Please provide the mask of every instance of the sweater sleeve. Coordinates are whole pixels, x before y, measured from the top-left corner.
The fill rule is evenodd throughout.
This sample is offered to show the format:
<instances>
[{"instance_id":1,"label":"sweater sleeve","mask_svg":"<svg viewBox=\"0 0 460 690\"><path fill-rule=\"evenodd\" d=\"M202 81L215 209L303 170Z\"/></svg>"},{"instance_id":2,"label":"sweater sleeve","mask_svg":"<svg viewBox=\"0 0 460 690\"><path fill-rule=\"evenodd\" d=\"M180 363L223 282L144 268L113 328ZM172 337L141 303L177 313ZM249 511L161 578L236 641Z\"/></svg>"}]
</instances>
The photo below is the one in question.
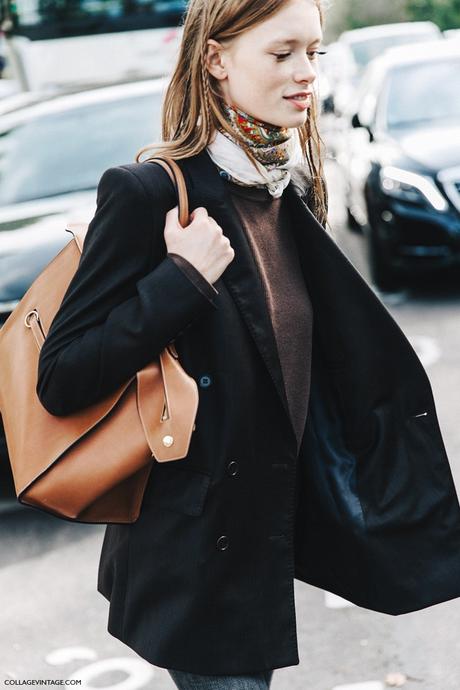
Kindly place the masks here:
<instances>
[{"instance_id":1,"label":"sweater sleeve","mask_svg":"<svg viewBox=\"0 0 460 690\"><path fill-rule=\"evenodd\" d=\"M218 307L186 275L165 251L159 256L153 256L155 247L159 247L158 234L163 235L164 224L152 195L148 196L139 177L123 165L106 169L98 183L96 212L88 227L78 267L65 293L60 306L51 323L39 357L36 392L42 405L53 415L66 416L102 400L159 355L166 345L189 326L197 318Z\"/></svg>"}]
</instances>

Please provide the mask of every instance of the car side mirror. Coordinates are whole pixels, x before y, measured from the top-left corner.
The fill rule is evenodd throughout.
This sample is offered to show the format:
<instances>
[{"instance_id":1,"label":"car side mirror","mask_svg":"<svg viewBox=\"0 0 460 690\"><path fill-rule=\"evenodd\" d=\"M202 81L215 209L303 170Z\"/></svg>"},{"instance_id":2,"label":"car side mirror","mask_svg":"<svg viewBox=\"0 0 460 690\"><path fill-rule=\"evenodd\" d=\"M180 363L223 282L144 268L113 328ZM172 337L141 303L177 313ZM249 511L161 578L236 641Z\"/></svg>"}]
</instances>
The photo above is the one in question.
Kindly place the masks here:
<instances>
[{"instance_id":1,"label":"car side mirror","mask_svg":"<svg viewBox=\"0 0 460 690\"><path fill-rule=\"evenodd\" d=\"M323 100L322 107L322 112L327 113L335 113L335 108L334 99L332 93Z\"/></svg>"},{"instance_id":2,"label":"car side mirror","mask_svg":"<svg viewBox=\"0 0 460 690\"><path fill-rule=\"evenodd\" d=\"M373 132L370 126L362 124L359 118L358 113L354 113L351 119L351 127L355 129L360 129L365 130L367 134L370 142L374 141L374 137Z\"/></svg>"},{"instance_id":3,"label":"car side mirror","mask_svg":"<svg viewBox=\"0 0 460 690\"><path fill-rule=\"evenodd\" d=\"M362 125L360 121L359 116L357 112L355 112L352 117L351 120L351 126L354 128L358 128L362 127Z\"/></svg>"}]
</instances>

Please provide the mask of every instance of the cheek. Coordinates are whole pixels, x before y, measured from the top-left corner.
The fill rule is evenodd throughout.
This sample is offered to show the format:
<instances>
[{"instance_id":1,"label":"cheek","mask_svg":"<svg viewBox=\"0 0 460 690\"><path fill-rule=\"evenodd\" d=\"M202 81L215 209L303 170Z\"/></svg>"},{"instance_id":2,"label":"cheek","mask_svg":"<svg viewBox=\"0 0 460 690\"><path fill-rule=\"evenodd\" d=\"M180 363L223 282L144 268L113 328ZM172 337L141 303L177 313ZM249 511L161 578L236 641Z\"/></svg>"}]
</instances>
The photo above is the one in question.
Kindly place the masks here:
<instances>
[{"instance_id":1,"label":"cheek","mask_svg":"<svg viewBox=\"0 0 460 690\"><path fill-rule=\"evenodd\" d=\"M286 68L274 63L270 60L267 61L262 59L258 60L251 58L246 65L236 73L233 82L233 90L246 98L252 98L257 99L262 98L266 101L272 99L276 99L283 93L288 77Z\"/></svg>"}]
</instances>

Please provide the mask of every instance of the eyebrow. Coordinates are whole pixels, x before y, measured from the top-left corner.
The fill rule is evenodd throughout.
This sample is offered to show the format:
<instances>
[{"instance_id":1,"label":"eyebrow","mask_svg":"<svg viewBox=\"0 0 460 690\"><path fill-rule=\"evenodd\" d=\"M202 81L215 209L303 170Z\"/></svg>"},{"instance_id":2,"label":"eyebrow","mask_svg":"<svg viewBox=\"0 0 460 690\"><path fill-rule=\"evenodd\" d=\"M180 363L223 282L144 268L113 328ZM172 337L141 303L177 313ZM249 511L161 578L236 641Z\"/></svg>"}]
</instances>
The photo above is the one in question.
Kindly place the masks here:
<instances>
[{"instance_id":1,"label":"eyebrow","mask_svg":"<svg viewBox=\"0 0 460 690\"><path fill-rule=\"evenodd\" d=\"M269 43L269 47L272 46L279 45L283 45L287 44L292 45L300 43L304 43L303 42L298 40L299 39L282 38L278 38ZM321 43L323 39L317 38L310 42L308 45L312 45L317 43Z\"/></svg>"}]
</instances>

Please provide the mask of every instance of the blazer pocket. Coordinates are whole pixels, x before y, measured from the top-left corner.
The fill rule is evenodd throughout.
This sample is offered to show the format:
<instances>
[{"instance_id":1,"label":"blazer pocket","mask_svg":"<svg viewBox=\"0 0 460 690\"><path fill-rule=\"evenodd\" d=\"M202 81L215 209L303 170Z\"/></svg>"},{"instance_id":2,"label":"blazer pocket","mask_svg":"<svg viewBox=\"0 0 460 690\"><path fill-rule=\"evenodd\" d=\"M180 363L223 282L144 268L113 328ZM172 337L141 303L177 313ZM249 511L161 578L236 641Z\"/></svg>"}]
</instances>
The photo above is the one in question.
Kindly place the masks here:
<instances>
[{"instance_id":1,"label":"blazer pocket","mask_svg":"<svg viewBox=\"0 0 460 690\"><path fill-rule=\"evenodd\" d=\"M205 501L209 487L211 478L208 474L183 466L183 463L187 463L187 459L154 464L144 496L143 503L153 509L166 509L192 516L198 516L203 512Z\"/></svg>"}]
</instances>

